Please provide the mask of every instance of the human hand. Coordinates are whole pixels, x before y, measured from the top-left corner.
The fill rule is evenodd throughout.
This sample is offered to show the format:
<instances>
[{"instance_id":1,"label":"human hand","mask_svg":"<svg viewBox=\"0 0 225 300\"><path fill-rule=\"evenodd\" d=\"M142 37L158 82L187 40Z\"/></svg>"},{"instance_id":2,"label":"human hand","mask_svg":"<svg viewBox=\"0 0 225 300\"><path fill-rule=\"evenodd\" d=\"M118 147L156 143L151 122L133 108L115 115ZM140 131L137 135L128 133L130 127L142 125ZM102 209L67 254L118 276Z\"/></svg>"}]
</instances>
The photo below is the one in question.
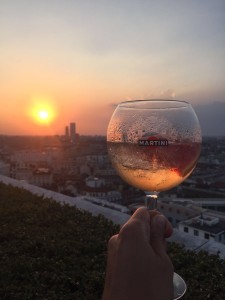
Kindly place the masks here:
<instances>
[{"instance_id":1,"label":"human hand","mask_svg":"<svg viewBox=\"0 0 225 300\"><path fill-rule=\"evenodd\" d=\"M149 211L145 208L139 208L122 228L118 234L111 237L108 244L108 251L107 266L105 284L102 300L169 300L173 299L173 265L166 251L166 247L165 238L171 236L172 232L172 226L163 215L156 211Z\"/></svg>"}]
</instances>

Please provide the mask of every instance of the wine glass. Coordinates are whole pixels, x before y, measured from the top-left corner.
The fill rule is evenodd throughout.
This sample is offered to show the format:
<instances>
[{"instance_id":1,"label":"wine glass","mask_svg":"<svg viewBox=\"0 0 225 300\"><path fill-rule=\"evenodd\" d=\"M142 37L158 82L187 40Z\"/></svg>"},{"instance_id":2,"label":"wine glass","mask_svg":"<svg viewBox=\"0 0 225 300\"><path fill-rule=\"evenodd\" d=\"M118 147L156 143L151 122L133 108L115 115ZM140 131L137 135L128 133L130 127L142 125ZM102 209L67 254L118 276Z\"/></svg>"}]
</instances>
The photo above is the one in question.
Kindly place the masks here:
<instances>
[{"instance_id":1,"label":"wine glass","mask_svg":"<svg viewBox=\"0 0 225 300\"><path fill-rule=\"evenodd\" d=\"M191 174L195 167L201 150L201 131L198 119L192 107L188 102L175 100L134 100L120 103L115 110L108 125L107 138L108 152L114 167L123 180L135 187L144 191L146 195L145 200L146 207L150 210L157 208L157 201L158 193L173 188L181 183ZM184 281L178 274L174 273L174 299L178 299L186 292L186 285Z\"/></svg>"}]
</instances>

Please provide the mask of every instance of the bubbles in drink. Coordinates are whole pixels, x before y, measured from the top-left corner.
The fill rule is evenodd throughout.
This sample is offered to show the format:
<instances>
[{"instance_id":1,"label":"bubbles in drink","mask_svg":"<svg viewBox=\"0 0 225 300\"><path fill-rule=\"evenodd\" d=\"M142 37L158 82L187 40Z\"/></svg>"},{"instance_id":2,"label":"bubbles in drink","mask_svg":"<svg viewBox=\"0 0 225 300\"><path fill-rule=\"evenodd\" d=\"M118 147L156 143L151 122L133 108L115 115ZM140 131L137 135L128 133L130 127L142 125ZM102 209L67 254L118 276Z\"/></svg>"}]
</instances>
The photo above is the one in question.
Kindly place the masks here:
<instances>
[{"instance_id":1,"label":"bubbles in drink","mask_svg":"<svg viewBox=\"0 0 225 300\"><path fill-rule=\"evenodd\" d=\"M138 144L121 142L117 143L108 142L108 151L114 166L117 171L122 178L131 185L143 190L153 191L161 191L173 188L187 178L193 170L195 166L200 153L201 146L200 143L192 142L180 144L170 143L168 147L146 146L140 147Z\"/></svg>"}]
</instances>

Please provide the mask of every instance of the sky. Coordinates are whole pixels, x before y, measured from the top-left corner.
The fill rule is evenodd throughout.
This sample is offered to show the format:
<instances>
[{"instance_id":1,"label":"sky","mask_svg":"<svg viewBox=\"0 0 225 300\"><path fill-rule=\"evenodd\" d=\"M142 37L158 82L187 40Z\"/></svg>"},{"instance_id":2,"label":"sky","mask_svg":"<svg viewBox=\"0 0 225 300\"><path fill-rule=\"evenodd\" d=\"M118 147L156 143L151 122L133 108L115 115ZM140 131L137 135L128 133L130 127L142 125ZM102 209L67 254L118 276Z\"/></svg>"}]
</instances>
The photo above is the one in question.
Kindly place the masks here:
<instances>
[{"instance_id":1,"label":"sky","mask_svg":"<svg viewBox=\"0 0 225 300\"><path fill-rule=\"evenodd\" d=\"M217 135L225 134L225 0L217 0L94 0L0 0L0 134L63 134L65 126L71 122L76 122L77 130L80 134L90 134L105 135L111 114L119 102L128 100L161 98L168 99L179 99L189 101L198 113L204 134ZM45 120L45 111L49 113Z\"/></svg>"}]
</instances>

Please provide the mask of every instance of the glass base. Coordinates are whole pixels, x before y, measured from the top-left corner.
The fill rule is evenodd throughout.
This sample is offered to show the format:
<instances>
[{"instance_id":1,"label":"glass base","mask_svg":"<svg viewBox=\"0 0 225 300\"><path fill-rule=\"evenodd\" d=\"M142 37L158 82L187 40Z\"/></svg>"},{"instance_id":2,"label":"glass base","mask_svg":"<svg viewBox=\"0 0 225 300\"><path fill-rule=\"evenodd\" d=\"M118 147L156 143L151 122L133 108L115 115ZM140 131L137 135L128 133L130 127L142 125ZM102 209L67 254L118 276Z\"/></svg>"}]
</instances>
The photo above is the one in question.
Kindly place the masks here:
<instances>
[{"instance_id":1,"label":"glass base","mask_svg":"<svg viewBox=\"0 0 225 300\"><path fill-rule=\"evenodd\" d=\"M180 276L176 273L175 272L173 277L174 293L174 298L172 299L176 300L181 298L185 293L187 289L186 283L185 282L181 276Z\"/></svg>"}]
</instances>

